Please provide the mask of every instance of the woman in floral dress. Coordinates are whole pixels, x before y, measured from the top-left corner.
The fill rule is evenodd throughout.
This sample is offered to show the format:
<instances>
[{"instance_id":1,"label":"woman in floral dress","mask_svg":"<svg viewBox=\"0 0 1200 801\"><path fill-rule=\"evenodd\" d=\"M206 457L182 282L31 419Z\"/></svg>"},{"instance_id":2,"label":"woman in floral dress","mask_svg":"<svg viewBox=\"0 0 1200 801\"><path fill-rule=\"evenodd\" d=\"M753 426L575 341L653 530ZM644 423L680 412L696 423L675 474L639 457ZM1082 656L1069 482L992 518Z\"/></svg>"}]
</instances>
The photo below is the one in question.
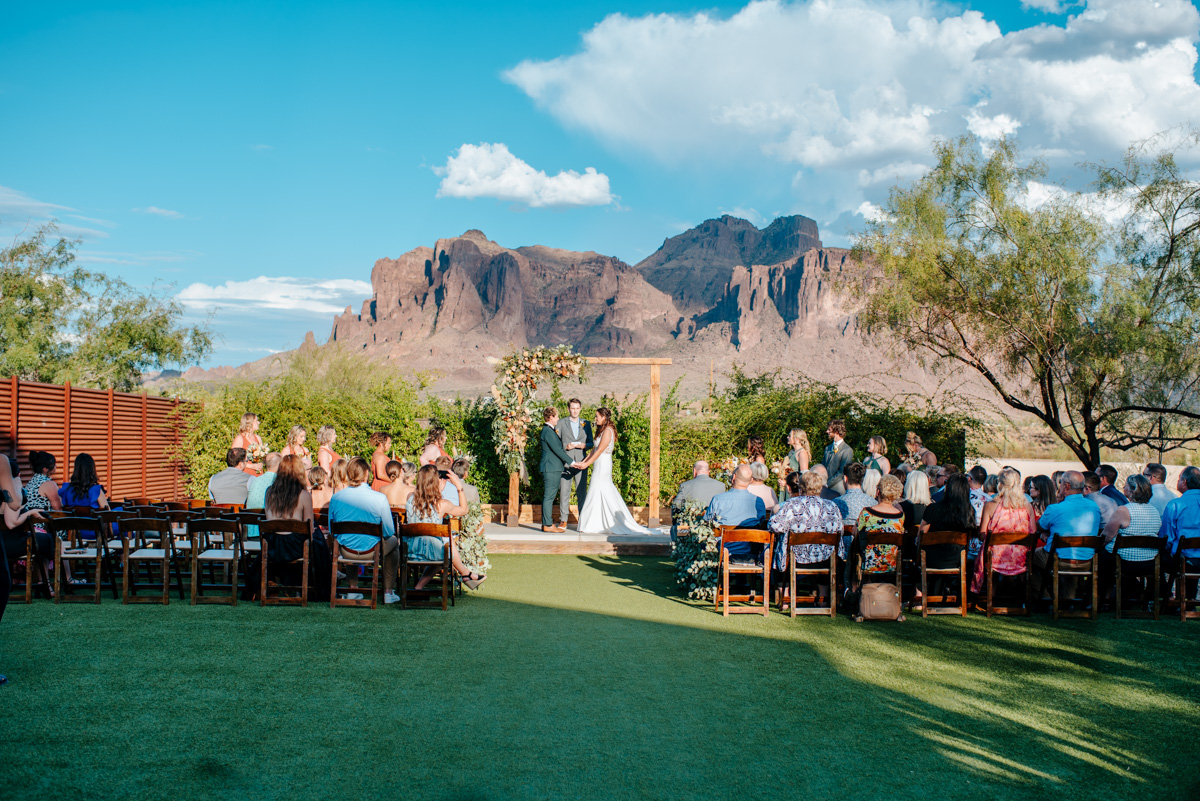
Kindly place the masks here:
<instances>
[{"instance_id":1,"label":"woman in floral dress","mask_svg":"<svg viewBox=\"0 0 1200 801\"><path fill-rule=\"evenodd\" d=\"M855 547L859 557L860 569L859 586L855 590L861 590L861 584L880 581L884 576L893 575L900 569L900 546L886 544L868 544L869 535L880 533L894 533L904 537L904 512L898 505L904 486L896 476L886 475L880 480L878 488L879 503L860 512L856 525ZM860 618L856 611L856 619Z\"/></svg>"},{"instance_id":2,"label":"woman in floral dress","mask_svg":"<svg viewBox=\"0 0 1200 801\"><path fill-rule=\"evenodd\" d=\"M819 474L811 472L793 472L788 475L786 482L790 498L781 504L768 523L769 530L778 535L774 552L775 570L785 573L788 569L787 534L795 532L823 532L838 535L838 556L845 559L845 549L842 538L843 524L841 512L833 502L819 497L825 483ZM835 546L820 545L796 545L791 548L799 567L807 567L829 561ZM829 598L829 585L818 583L818 595Z\"/></svg>"}]
</instances>

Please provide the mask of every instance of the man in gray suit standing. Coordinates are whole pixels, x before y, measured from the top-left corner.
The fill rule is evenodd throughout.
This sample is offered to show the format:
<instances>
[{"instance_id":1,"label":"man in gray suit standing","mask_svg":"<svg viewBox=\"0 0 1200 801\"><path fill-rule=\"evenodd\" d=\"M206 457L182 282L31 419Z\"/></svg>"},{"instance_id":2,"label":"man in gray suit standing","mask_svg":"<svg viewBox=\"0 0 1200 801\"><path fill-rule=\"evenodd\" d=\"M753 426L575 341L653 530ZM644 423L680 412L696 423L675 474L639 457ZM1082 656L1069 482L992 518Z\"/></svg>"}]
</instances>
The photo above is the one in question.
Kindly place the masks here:
<instances>
[{"instance_id":1,"label":"man in gray suit standing","mask_svg":"<svg viewBox=\"0 0 1200 801\"><path fill-rule=\"evenodd\" d=\"M825 450L823 462L828 474L827 487L839 495L845 494L843 475L845 467L853 461L853 450L844 440L846 430L844 420L831 420L827 428L827 433L831 441Z\"/></svg>"},{"instance_id":2,"label":"man in gray suit standing","mask_svg":"<svg viewBox=\"0 0 1200 801\"><path fill-rule=\"evenodd\" d=\"M558 421L556 430L562 441L565 450L574 462L582 462L594 446L592 427L590 422L579 418L582 404L578 398L571 398L568 404L569 417ZM560 489L559 506L560 510L559 525L565 527L568 521L571 489L574 484L577 498L577 506L581 511L586 498L588 469L578 470L569 467L560 481Z\"/></svg>"}]
</instances>

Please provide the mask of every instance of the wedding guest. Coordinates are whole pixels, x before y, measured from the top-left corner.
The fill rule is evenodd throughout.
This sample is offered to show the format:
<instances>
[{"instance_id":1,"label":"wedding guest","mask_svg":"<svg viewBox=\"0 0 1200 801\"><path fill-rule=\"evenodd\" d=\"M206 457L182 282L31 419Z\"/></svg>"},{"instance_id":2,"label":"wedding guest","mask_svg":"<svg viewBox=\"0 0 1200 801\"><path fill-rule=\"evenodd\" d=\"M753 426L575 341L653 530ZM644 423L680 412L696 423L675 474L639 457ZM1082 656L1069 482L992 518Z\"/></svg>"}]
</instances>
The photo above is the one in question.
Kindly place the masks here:
<instances>
[{"instance_id":1,"label":"wedding guest","mask_svg":"<svg viewBox=\"0 0 1200 801\"><path fill-rule=\"evenodd\" d=\"M1102 492L1102 482L1100 477L1096 472L1086 471L1082 473L1084 478L1084 488L1083 493L1085 497L1097 504L1101 514L1102 526L1107 526L1117 509L1121 508L1118 504Z\"/></svg>"},{"instance_id":2,"label":"wedding guest","mask_svg":"<svg viewBox=\"0 0 1200 801\"><path fill-rule=\"evenodd\" d=\"M293 425L288 434L285 446L280 453L284 456L294 455L301 459L306 471L313 467L311 452L305 446L307 435L306 429L300 425Z\"/></svg>"},{"instance_id":3,"label":"wedding guest","mask_svg":"<svg viewBox=\"0 0 1200 801\"><path fill-rule=\"evenodd\" d=\"M811 457L811 447L806 432L799 428L792 428L788 436L788 444L790 448L788 456L788 463L792 472L804 473L808 470Z\"/></svg>"},{"instance_id":4,"label":"wedding guest","mask_svg":"<svg viewBox=\"0 0 1200 801\"><path fill-rule=\"evenodd\" d=\"M910 431L906 433L905 444L905 448L906 452L903 461L914 469L922 469L925 465L924 456L928 452L923 445L922 438L914 432Z\"/></svg>"},{"instance_id":5,"label":"wedding guest","mask_svg":"<svg viewBox=\"0 0 1200 801\"><path fill-rule=\"evenodd\" d=\"M264 506L266 520L297 520L308 523L310 535L314 526L313 501L311 493L307 488L307 473L302 459L296 455L283 456L277 461L273 478L264 494Z\"/></svg>"},{"instance_id":6,"label":"wedding guest","mask_svg":"<svg viewBox=\"0 0 1200 801\"><path fill-rule=\"evenodd\" d=\"M481 501L479 492L477 487L467 483L467 476L469 472L470 464L470 460L465 457L458 457L453 462L451 469L454 474L458 476L463 485L463 493L462 497L465 504L475 503L480 505Z\"/></svg>"},{"instance_id":7,"label":"wedding guest","mask_svg":"<svg viewBox=\"0 0 1200 801\"><path fill-rule=\"evenodd\" d=\"M1105 549L1101 556L1102 574L1106 588L1101 597L1108 598L1107 590L1115 582L1115 561L1114 548L1117 536L1140 536L1159 537L1162 524L1162 516L1152 504L1152 486L1145 476L1135 474L1127 478L1123 493L1130 502L1124 506L1114 506L1111 516L1104 528ZM1118 554L1123 561L1123 572L1126 584L1132 584L1140 575L1144 576L1151 571L1153 559L1159 554L1160 548L1126 548L1119 549Z\"/></svg>"},{"instance_id":8,"label":"wedding guest","mask_svg":"<svg viewBox=\"0 0 1200 801\"><path fill-rule=\"evenodd\" d=\"M14 487L14 496L19 502L23 496L23 484L20 473L20 469L18 461L14 459L11 463L11 470L12 480Z\"/></svg>"},{"instance_id":9,"label":"wedding guest","mask_svg":"<svg viewBox=\"0 0 1200 801\"><path fill-rule=\"evenodd\" d=\"M748 438L747 443L748 459L750 464L761 463L765 465L766 460L765 449L765 443L762 437L756 435Z\"/></svg>"},{"instance_id":10,"label":"wedding guest","mask_svg":"<svg viewBox=\"0 0 1200 801\"><path fill-rule=\"evenodd\" d=\"M29 460L33 476L24 489L24 504L21 509L21 514L38 513L35 517L43 516L50 511L62 511L62 506L57 485L51 478L56 466L56 458L48 452L36 450L29 453ZM48 533L40 522L34 525L34 539L36 568L49 587L50 585L54 553L54 534ZM81 579L69 583L83 583Z\"/></svg>"},{"instance_id":11,"label":"wedding guest","mask_svg":"<svg viewBox=\"0 0 1200 801\"><path fill-rule=\"evenodd\" d=\"M344 458L338 458L330 467L329 471L330 477L329 484L331 489L334 494L344 489L348 486L347 468L348 468L348 460Z\"/></svg>"},{"instance_id":12,"label":"wedding guest","mask_svg":"<svg viewBox=\"0 0 1200 801\"><path fill-rule=\"evenodd\" d=\"M390 460L388 453L392 445L392 438L386 432L373 432L369 438L369 443L373 449L371 464L373 477L372 488L379 492L390 483L386 470L387 464Z\"/></svg>"},{"instance_id":13,"label":"wedding guest","mask_svg":"<svg viewBox=\"0 0 1200 801\"><path fill-rule=\"evenodd\" d=\"M441 425L433 425L429 431L425 445L419 458L420 466L435 464L439 457L450 457L444 448L448 436L446 431Z\"/></svg>"},{"instance_id":14,"label":"wedding guest","mask_svg":"<svg viewBox=\"0 0 1200 801\"><path fill-rule=\"evenodd\" d=\"M238 432L233 439L230 448L243 448L248 454L252 454L256 448L263 448L263 442L257 431L259 430L260 422L256 414L248 412L241 416ZM248 460L242 468L248 474L257 475L262 472L262 464L256 461Z\"/></svg>"},{"instance_id":15,"label":"wedding guest","mask_svg":"<svg viewBox=\"0 0 1200 801\"><path fill-rule=\"evenodd\" d=\"M276 480L278 467L283 457L279 453L271 452L264 458L264 472L250 481L244 509L248 511L265 509L266 493ZM258 537L258 527L253 525L246 525L247 536L253 538Z\"/></svg>"},{"instance_id":16,"label":"wedding guest","mask_svg":"<svg viewBox=\"0 0 1200 801\"><path fill-rule=\"evenodd\" d=\"M1167 504L1180 495L1166 486L1167 470L1162 464L1154 463L1148 463L1141 474L1150 482L1152 490L1151 504L1159 511L1160 515L1164 512Z\"/></svg>"},{"instance_id":17,"label":"wedding guest","mask_svg":"<svg viewBox=\"0 0 1200 801\"><path fill-rule=\"evenodd\" d=\"M774 510L778 503L774 490L766 482L770 477L770 470L764 462L754 461L750 463L751 473L751 482L748 488L750 492L762 498L767 514L771 514Z\"/></svg>"},{"instance_id":18,"label":"wedding guest","mask_svg":"<svg viewBox=\"0 0 1200 801\"><path fill-rule=\"evenodd\" d=\"M951 531L972 533L976 531L976 520L971 501L969 479L961 473L954 473L947 478L942 499L926 508L919 530L917 542L919 548L922 535L932 531ZM958 567L963 547L955 545L936 545L926 548L926 565L933 569L948 569ZM929 590L931 595L944 595L945 576L930 577L931 586Z\"/></svg>"},{"instance_id":19,"label":"wedding guest","mask_svg":"<svg viewBox=\"0 0 1200 801\"><path fill-rule=\"evenodd\" d=\"M439 456L435 462L434 465L438 471L442 484L444 497L456 505L466 505L466 501L462 500L458 490L458 485L462 482L452 482L448 481L453 465L453 460L447 456Z\"/></svg>"},{"instance_id":20,"label":"wedding guest","mask_svg":"<svg viewBox=\"0 0 1200 801\"><path fill-rule=\"evenodd\" d=\"M841 496L836 492L827 486L821 491L820 498L827 500L835 500ZM818 473L828 484L828 472L823 464L818 463L810 467L810 471Z\"/></svg>"},{"instance_id":21,"label":"wedding guest","mask_svg":"<svg viewBox=\"0 0 1200 801\"><path fill-rule=\"evenodd\" d=\"M844 440L846 430L844 420L835 419L830 421L826 432L831 441L825 452L823 462L828 474L827 486L839 495L845 492L843 473L845 467L853 461L853 450Z\"/></svg>"},{"instance_id":22,"label":"wedding guest","mask_svg":"<svg viewBox=\"0 0 1200 801\"><path fill-rule=\"evenodd\" d=\"M991 548L993 571L1006 576L1016 576L1025 574L1029 548L1019 545L1003 545L989 546L988 539L991 535L1007 533L1032 534L1036 529L1034 510L1022 491L1019 472L1007 467L997 475L997 489L995 497L986 503L983 510L980 529L984 536L984 548ZM982 556L976 560L971 587L973 593L982 593L986 580L986 560Z\"/></svg>"},{"instance_id":23,"label":"wedding guest","mask_svg":"<svg viewBox=\"0 0 1200 801\"><path fill-rule=\"evenodd\" d=\"M953 465L944 465L937 468L937 475L936 489L931 492L931 497L935 503L940 502L943 496L946 483L950 476L959 473L957 466Z\"/></svg>"},{"instance_id":24,"label":"wedding guest","mask_svg":"<svg viewBox=\"0 0 1200 801\"><path fill-rule=\"evenodd\" d=\"M108 503L104 487L99 483L95 462L92 456L86 453L81 453L76 456L73 469L69 482L62 487L59 493L61 505L65 507L88 507L98 510L108 510Z\"/></svg>"},{"instance_id":25,"label":"wedding guest","mask_svg":"<svg viewBox=\"0 0 1200 801\"><path fill-rule=\"evenodd\" d=\"M677 539L679 519L688 503L696 504L707 509L713 498L727 489L723 483L711 477L709 462L700 459L693 464L693 477L681 484L677 493L671 501L672 521L671 535L673 539Z\"/></svg>"},{"instance_id":26,"label":"wedding guest","mask_svg":"<svg viewBox=\"0 0 1200 801\"><path fill-rule=\"evenodd\" d=\"M857 555L861 569L861 582L865 583L882 578L885 574L895 574L900 568L900 548L894 545L868 544L868 539L871 534L887 532L904 535L904 514L897 504L903 489L899 479L889 475L881 479L878 490L880 499L875 505L862 510L856 522L857 537L854 541L854 551ZM852 605L855 609L855 620L861 622L862 618L857 598ZM902 614L897 620L904 619ZM855 589L862 589L860 584Z\"/></svg>"},{"instance_id":27,"label":"wedding guest","mask_svg":"<svg viewBox=\"0 0 1200 801\"><path fill-rule=\"evenodd\" d=\"M988 478L987 470L981 466L977 465L968 470L967 476L970 488L970 501L976 517L976 527L981 523L983 508L987 501L984 485Z\"/></svg>"},{"instance_id":28,"label":"wedding guest","mask_svg":"<svg viewBox=\"0 0 1200 801\"><path fill-rule=\"evenodd\" d=\"M307 524L308 538L300 538L289 535L267 536L272 573L280 583L292 586L301 585L302 565L293 563L303 557L303 542L308 539L312 578L316 579L309 586L310 597L327 599L330 570L330 557L323 536L312 537L315 527L313 500L308 487L308 479L304 462L298 455L288 454L279 460L275 473L276 477L265 493L264 506L266 520L294 520ZM253 587L247 587L244 598L253 598L255 594ZM252 566L247 574L253 575L258 571Z\"/></svg>"},{"instance_id":29,"label":"wedding guest","mask_svg":"<svg viewBox=\"0 0 1200 801\"><path fill-rule=\"evenodd\" d=\"M1097 505L1083 496L1084 479L1081 471L1063 471L1058 488L1058 502L1048 506L1038 520L1039 529L1047 532L1045 546L1036 550L1034 556L1033 590L1035 599L1040 600L1043 588L1051 575L1051 555L1054 536L1097 536L1101 528L1101 517ZM1093 549L1071 547L1058 550L1059 558L1065 560L1089 560L1093 555ZM1065 576L1063 580L1063 596L1070 601L1074 599L1077 586L1077 576ZM1060 588L1051 588L1055 594Z\"/></svg>"},{"instance_id":30,"label":"wedding guest","mask_svg":"<svg viewBox=\"0 0 1200 801\"><path fill-rule=\"evenodd\" d=\"M323 425L317 432L318 451L317 464L332 476L332 465L342 458L333 448L337 438L336 430L331 425Z\"/></svg>"},{"instance_id":31,"label":"wedding guest","mask_svg":"<svg viewBox=\"0 0 1200 801\"><path fill-rule=\"evenodd\" d=\"M904 484L903 497L900 505L905 514L905 524L906 530L916 529L923 519L926 509L932 502L929 490L929 482L927 474L921 470L912 470L908 474Z\"/></svg>"},{"instance_id":32,"label":"wedding guest","mask_svg":"<svg viewBox=\"0 0 1200 801\"><path fill-rule=\"evenodd\" d=\"M878 470L872 469L865 470L862 482L862 492L873 499L877 499L877 489L882 476Z\"/></svg>"},{"instance_id":33,"label":"wedding guest","mask_svg":"<svg viewBox=\"0 0 1200 801\"><path fill-rule=\"evenodd\" d=\"M328 511L330 524L342 522L364 522L381 524L382 537L363 534L339 534L336 539L343 547L365 552L381 543L381 554L385 604L395 603L400 597L394 592L399 563L398 542L390 507L384 495L371 489L367 482L370 475L370 468L366 460L361 457L352 457L347 463L345 469L348 485L333 495L329 502Z\"/></svg>"},{"instance_id":34,"label":"wedding guest","mask_svg":"<svg viewBox=\"0 0 1200 801\"><path fill-rule=\"evenodd\" d=\"M217 504L246 504L249 482L254 479L243 470L246 460L246 451L241 447L228 449L226 459L227 467L211 477L207 486L210 499Z\"/></svg>"},{"instance_id":35,"label":"wedding guest","mask_svg":"<svg viewBox=\"0 0 1200 801\"><path fill-rule=\"evenodd\" d=\"M390 482L382 490L390 505L394 507L403 507L413 490L412 482L416 473L416 467L412 463L390 460L386 467L386 472Z\"/></svg>"},{"instance_id":36,"label":"wedding guest","mask_svg":"<svg viewBox=\"0 0 1200 801\"><path fill-rule=\"evenodd\" d=\"M787 535L791 533L820 532L838 535L838 555L845 559L846 551L841 536L843 529L842 512L832 501L820 499L819 495L824 483L819 474L812 472L799 473L791 472L786 479L790 497L780 504L768 524L768 529L778 535L774 552L775 570L788 571ZM834 546L820 545L799 545L791 548L799 567L806 568L816 563L827 562L834 551ZM829 582L818 582L818 594L823 598L828 598L830 594Z\"/></svg>"},{"instance_id":37,"label":"wedding guest","mask_svg":"<svg viewBox=\"0 0 1200 801\"><path fill-rule=\"evenodd\" d=\"M1181 495L1168 503L1162 517L1162 524L1160 535L1165 539L1165 548L1173 562L1178 557L1181 539L1200 536L1200 468L1188 465L1180 474L1176 486ZM1192 548L1183 550L1187 568L1192 571L1200 567L1200 549ZM1186 587L1176 587L1177 598L1182 597L1182 593L1186 592L1186 598L1196 598L1196 581L1190 580Z\"/></svg>"},{"instance_id":38,"label":"wedding guest","mask_svg":"<svg viewBox=\"0 0 1200 801\"><path fill-rule=\"evenodd\" d=\"M888 450L886 441L882 436L876 435L869 438L867 447L868 457L862 461L867 470L873 469L879 472L881 476L891 473L891 463L886 457Z\"/></svg>"},{"instance_id":39,"label":"wedding guest","mask_svg":"<svg viewBox=\"0 0 1200 801\"><path fill-rule=\"evenodd\" d=\"M992 500L998 491L999 485L999 476L996 474L989 474L983 485L983 491L986 501Z\"/></svg>"},{"instance_id":40,"label":"wedding guest","mask_svg":"<svg viewBox=\"0 0 1200 801\"><path fill-rule=\"evenodd\" d=\"M1119 505L1123 506L1128 503L1128 499L1114 486L1118 478L1118 471L1110 465L1106 464L1102 464L1095 471L1099 476L1101 480L1102 486L1101 492Z\"/></svg>"},{"instance_id":41,"label":"wedding guest","mask_svg":"<svg viewBox=\"0 0 1200 801\"><path fill-rule=\"evenodd\" d=\"M464 505L453 504L444 497L443 484L448 483L461 486L461 481L452 471L443 479L435 465L424 465L417 472L414 490L406 502L406 519L409 524L426 523L441 524L446 516L462 516L468 514L468 508ZM452 565L466 586L475 590L487 577L468 570L461 560L455 539L451 537L416 536L404 538L409 559L419 561L443 561L446 546L450 548ZM434 570L428 569L415 585L415 589L424 589L432 578Z\"/></svg>"},{"instance_id":42,"label":"wedding guest","mask_svg":"<svg viewBox=\"0 0 1200 801\"><path fill-rule=\"evenodd\" d=\"M314 510L324 510L333 494L333 490L329 484L329 475L325 470L319 467L312 467L307 472L307 477Z\"/></svg>"},{"instance_id":43,"label":"wedding guest","mask_svg":"<svg viewBox=\"0 0 1200 801\"><path fill-rule=\"evenodd\" d=\"M1056 486L1048 476L1038 475L1027 478L1028 486L1025 491L1029 496L1036 517L1040 517L1049 506L1057 503L1058 499Z\"/></svg>"},{"instance_id":44,"label":"wedding guest","mask_svg":"<svg viewBox=\"0 0 1200 801\"><path fill-rule=\"evenodd\" d=\"M27 513L18 520L18 513L21 507L21 493L12 477L14 465L10 465L7 455L0 454L0 505L6 525L12 529L22 524L30 517L41 517L40 513L32 512ZM2 620L11 591L11 575L9 571L9 562L3 537L0 537L0 620ZM9 681L4 675L0 675L0 687Z\"/></svg>"},{"instance_id":45,"label":"wedding guest","mask_svg":"<svg viewBox=\"0 0 1200 801\"><path fill-rule=\"evenodd\" d=\"M846 490L844 494L831 500L842 513L844 525L853 525L862 509L874 505L877 501L874 495L866 493L862 485L867 471L861 463L852 462L844 469L844 485Z\"/></svg>"},{"instance_id":46,"label":"wedding guest","mask_svg":"<svg viewBox=\"0 0 1200 801\"><path fill-rule=\"evenodd\" d=\"M714 496L709 505L706 517L719 526L729 526L739 528L760 528L766 520L766 508L762 498L750 492L749 487L752 480L750 465L739 465L733 472L731 479L732 487L728 490ZM727 546L731 558L743 561L754 557L756 549L762 548L752 543L736 542Z\"/></svg>"}]
</instances>

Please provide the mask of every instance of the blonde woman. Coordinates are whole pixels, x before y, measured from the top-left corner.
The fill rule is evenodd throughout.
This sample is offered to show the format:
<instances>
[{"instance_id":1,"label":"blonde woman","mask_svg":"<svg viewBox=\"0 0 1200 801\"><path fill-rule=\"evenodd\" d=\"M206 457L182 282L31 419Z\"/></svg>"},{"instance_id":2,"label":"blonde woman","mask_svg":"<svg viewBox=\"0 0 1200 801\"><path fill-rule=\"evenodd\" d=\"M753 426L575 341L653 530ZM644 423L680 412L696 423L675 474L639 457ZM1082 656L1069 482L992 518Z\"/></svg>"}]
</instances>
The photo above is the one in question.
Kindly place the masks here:
<instances>
[{"instance_id":1,"label":"blonde woman","mask_svg":"<svg viewBox=\"0 0 1200 801\"><path fill-rule=\"evenodd\" d=\"M927 452L923 445L922 438L914 432L910 431L906 433L905 445L906 453L903 462L918 470L923 468L926 464L924 457Z\"/></svg>"},{"instance_id":2,"label":"blonde woman","mask_svg":"<svg viewBox=\"0 0 1200 801\"><path fill-rule=\"evenodd\" d=\"M1017 533L1030 534L1036 531L1036 520L1033 508L1022 490L1020 474L1011 468L1006 468L998 475L998 488L995 498L984 505L980 525L980 533L984 539L984 548L988 547L987 536L993 533ZM1025 573L1028 548L1018 545L992 546L992 569L1001 575L1013 576ZM978 594L984 585L986 577L984 552L981 551L976 561L971 591Z\"/></svg>"},{"instance_id":3,"label":"blonde woman","mask_svg":"<svg viewBox=\"0 0 1200 801\"><path fill-rule=\"evenodd\" d=\"M787 442L790 449L787 458L789 472L805 473L810 467L811 448L807 435L802 428L792 428L788 435ZM784 475L779 477L779 497L786 500L792 496L786 484Z\"/></svg>"},{"instance_id":4,"label":"blonde woman","mask_svg":"<svg viewBox=\"0 0 1200 801\"><path fill-rule=\"evenodd\" d=\"M770 476L769 468L763 462L753 462L750 464L752 480L747 490L752 494L762 498L768 514L772 514L778 504L776 495L772 488L766 483Z\"/></svg>"},{"instance_id":5,"label":"blonde woman","mask_svg":"<svg viewBox=\"0 0 1200 801\"><path fill-rule=\"evenodd\" d=\"M874 469L869 469L865 471L862 482L862 492L873 499L877 499L878 495L877 490L883 475L878 471Z\"/></svg>"},{"instance_id":6,"label":"blonde woman","mask_svg":"<svg viewBox=\"0 0 1200 801\"><path fill-rule=\"evenodd\" d=\"M864 461L864 466L871 470L877 470L881 476L889 474L891 470L890 461L886 458L887 450L886 440L882 436L876 435L869 439L867 447L868 456Z\"/></svg>"},{"instance_id":7,"label":"blonde woman","mask_svg":"<svg viewBox=\"0 0 1200 801\"><path fill-rule=\"evenodd\" d=\"M414 481L417 471L416 465L410 462L400 462L392 459L386 466L386 474L390 480L381 490L393 507L404 507L409 496L414 490Z\"/></svg>"},{"instance_id":8,"label":"blonde woman","mask_svg":"<svg viewBox=\"0 0 1200 801\"><path fill-rule=\"evenodd\" d=\"M263 449L263 441L257 433L260 426L260 422L256 414L248 412L241 416L238 432L233 439L230 448L243 448L249 456L256 449ZM263 472L263 463L248 459L242 469L246 473L256 476Z\"/></svg>"},{"instance_id":9,"label":"blonde woman","mask_svg":"<svg viewBox=\"0 0 1200 801\"><path fill-rule=\"evenodd\" d=\"M333 426L324 425L317 431L318 453L317 462L319 466L332 476L332 464L342 458L333 448L337 438L336 431Z\"/></svg>"},{"instance_id":10,"label":"blonde woman","mask_svg":"<svg viewBox=\"0 0 1200 801\"><path fill-rule=\"evenodd\" d=\"M331 491L335 494L350 485L347 471L349 460L343 458L339 458L332 463L329 470Z\"/></svg>"},{"instance_id":11,"label":"blonde woman","mask_svg":"<svg viewBox=\"0 0 1200 801\"><path fill-rule=\"evenodd\" d=\"M329 483L329 475L325 470L319 467L312 467L307 471L307 475L312 501L313 508L319 510L324 509L332 496L333 491Z\"/></svg>"},{"instance_id":12,"label":"blonde woman","mask_svg":"<svg viewBox=\"0 0 1200 801\"><path fill-rule=\"evenodd\" d=\"M281 456L295 456L300 459L306 471L313 467L311 453L305 446L307 435L306 429L300 425L294 425L288 432L285 446L281 452Z\"/></svg>"}]
</instances>

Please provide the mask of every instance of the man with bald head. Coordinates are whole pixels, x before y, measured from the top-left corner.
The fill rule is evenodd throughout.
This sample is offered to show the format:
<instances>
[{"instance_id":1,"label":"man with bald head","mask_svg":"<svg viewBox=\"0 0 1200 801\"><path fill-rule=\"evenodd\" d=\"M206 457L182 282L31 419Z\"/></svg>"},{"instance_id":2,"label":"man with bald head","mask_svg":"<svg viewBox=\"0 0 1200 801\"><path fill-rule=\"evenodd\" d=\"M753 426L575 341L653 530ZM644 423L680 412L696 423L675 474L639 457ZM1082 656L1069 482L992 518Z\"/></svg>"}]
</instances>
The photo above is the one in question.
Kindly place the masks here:
<instances>
[{"instance_id":1,"label":"man with bald head","mask_svg":"<svg viewBox=\"0 0 1200 801\"><path fill-rule=\"evenodd\" d=\"M762 498L748 491L752 477L749 465L738 465L732 476L732 488L713 497L710 503L706 517L717 525L741 528L756 528L762 526L766 518L766 508ZM763 546L750 543L739 542L727 546L732 560L747 561L759 555L755 551L761 552Z\"/></svg>"},{"instance_id":2,"label":"man with bald head","mask_svg":"<svg viewBox=\"0 0 1200 801\"><path fill-rule=\"evenodd\" d=\"M1045 547L1034 551L1033 587L1035 599L1040 600L1043 587L1052 574L1051 555L1055 536L1097 536L1102 526L1102 517L1099 507L1084 495L1085 480L1081 471L1065 471L1060 478L1058 489L1059 502L1047 507L1038 521L1039 528L1047 533ZM1062 548L1057 551L1062 560L1090 560L1095 552L1089 548ZM1069 601L1074 599L1078 577L1068 576L1062 579L1062 596ZM1058 592L1060 588L1053 588L1051 592Z\"/></svg>"},{"instance_id":3,"label":"man with bald head","mask_svg":"<svg viewBox=\"0 0 1200 801\"><path fill-rule=\"evenodd\" d=\"M841 497L838 493L826 486L822 488L819 498L826 500L835 500ZM810 467L810 472L814 472L820 475L824 481L828 482L828 473L826 467L822 464L818 463Z\"/></svg>"},{"instance_id":4,"label":"man with bald head","mask_svg":"<svg viewBox=\"0 0 1200 801\"><path fill-rule=\"evenodd\" d=\"M694 463L692 478L682 483L676 495L671 501L672 519L672 534L673 540L677 535L677 519L689 502L707 508L714 497L726 489L724 484L710 476L710 468L707 461L699 460Z\"/></svg>"}]
</instances>

